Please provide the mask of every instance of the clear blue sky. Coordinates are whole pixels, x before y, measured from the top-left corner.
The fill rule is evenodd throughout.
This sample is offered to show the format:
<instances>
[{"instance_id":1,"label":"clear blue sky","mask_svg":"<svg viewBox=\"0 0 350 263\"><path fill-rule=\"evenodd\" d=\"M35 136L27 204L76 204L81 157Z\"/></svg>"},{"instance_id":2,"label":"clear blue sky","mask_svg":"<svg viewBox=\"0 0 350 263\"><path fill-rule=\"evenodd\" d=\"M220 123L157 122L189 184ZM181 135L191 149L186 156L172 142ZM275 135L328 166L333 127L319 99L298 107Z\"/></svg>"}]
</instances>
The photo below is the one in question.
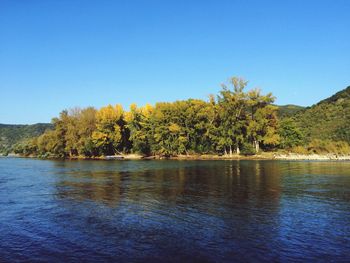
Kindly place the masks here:
<instances>
[{"instance_id":1,"label":"clear blue sky","mask_svg":"<svg viewBox=\"0 0 350 263\"><path fill-rule=\"evenodd\" d=\"M310 105L350 85L350 0L313 1L309 0L272 1L198 0L149 0L145 1L65 0L0 0L0 123L25 123L48 122L63 109L78 106L83 107L91 105L96 107L119 103L126 107L133 102L141 104L192 98L206 99L208 94L217 93L221 83L231 76L241 76L250 81L250 87L260 87L265 92L273 92L279 104L289 104Z\"/></svg>"}]
</instances>

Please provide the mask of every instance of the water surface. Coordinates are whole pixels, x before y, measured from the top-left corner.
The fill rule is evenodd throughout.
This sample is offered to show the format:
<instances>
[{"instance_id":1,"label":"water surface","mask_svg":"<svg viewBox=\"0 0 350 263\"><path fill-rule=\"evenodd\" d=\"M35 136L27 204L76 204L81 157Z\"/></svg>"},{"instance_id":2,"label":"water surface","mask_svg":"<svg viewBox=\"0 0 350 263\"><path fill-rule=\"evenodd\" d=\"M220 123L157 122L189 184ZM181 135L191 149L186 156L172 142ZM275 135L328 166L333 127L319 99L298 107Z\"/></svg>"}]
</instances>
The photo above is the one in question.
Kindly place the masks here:
<instances>
[{"instance_id":1,"label":"water surface","mask_svg":"<svg viewBox=\"0 0 350 263\"><path fill-rule=\"evenodd\" d=\"M9 262L99 262L103 261L126 262L219 262L278 261L282 262L307 261L327 262L332 261L350 261L350 162L244 161L57 161L11 158L0 158L0 261Z\"/></svg>"}]
</instances>

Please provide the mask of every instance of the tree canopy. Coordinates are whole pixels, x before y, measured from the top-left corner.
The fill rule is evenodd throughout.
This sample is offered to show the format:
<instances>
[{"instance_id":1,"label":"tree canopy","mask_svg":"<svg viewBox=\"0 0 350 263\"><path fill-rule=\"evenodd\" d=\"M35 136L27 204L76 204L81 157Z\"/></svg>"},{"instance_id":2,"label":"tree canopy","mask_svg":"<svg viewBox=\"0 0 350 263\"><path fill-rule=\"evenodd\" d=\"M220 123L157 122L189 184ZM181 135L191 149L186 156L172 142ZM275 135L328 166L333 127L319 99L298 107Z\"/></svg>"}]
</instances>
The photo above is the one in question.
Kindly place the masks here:
<instances>
[{"instance_id":1,"label":"tree canopy","mask_svg":"<svg viewBox=\"0 0 350 263\"><path fill-rule=\"evenodd\" d=\"M145 155L214 154L234 155L234 153L253 154L262 151L285 149L289 150L300 147L310 152L321 151L326 148L330 151L341 148L341 153L347 150L346 146L350 139L349 130L350 100L348 95L350 88L308 109L298 109L294 115L289 113L279 118L278 114L280 109L273 105L275 98L271 93L263 94L260 89L254 89L246 90L248 82L242 78L233 77L223 84L217 96L211 95L207 101L196 99L191 99L172 102L160 102L153 105L138 106L133 103L127 111L120 104L110 105L97 109L90 107L82 109L78 108L62 111L58 117L52 120L53 128L36 137L24 141L16 145L15 150L19 154L49 157L58 157L67 158L79 156L88 157L111 155L126 153L139 153ZM316 147L317 139L328 140L322 147Z\"/></svg>"}]
</instances>

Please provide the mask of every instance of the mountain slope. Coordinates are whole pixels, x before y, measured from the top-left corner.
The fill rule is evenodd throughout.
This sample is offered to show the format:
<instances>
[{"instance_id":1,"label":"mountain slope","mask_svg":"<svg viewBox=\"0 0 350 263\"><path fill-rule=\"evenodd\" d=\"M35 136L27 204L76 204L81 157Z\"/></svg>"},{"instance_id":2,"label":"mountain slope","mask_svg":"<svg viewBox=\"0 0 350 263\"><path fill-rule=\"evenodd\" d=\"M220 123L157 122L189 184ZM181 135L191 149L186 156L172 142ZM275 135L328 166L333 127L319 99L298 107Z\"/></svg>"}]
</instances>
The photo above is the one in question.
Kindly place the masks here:
<instances>
[{"instance_id":1,"label":"mountain slope","mask_svg":"<svg viewBox=\"0 0 350 263\"><path fill-rule=\"evenodd\" d=\"M297 112L293 117L297 125L299 126L306 136L307 140L316 139L327 139L337 141L345 141L350 143L350 86L343 90L326 99L325 99L314 105Z\"/></svg>"},{"instance_id":2,"label":"mountain slope","mask_svg":"<svg viewBox=\"0 0 350 263\"><path fill-rule=\"evenodd\" d=\"M278 108L278 114L279 118L283 118L290 117L294 115L298 112L304 109L306 107L295 105L290 104L286 105L276 105Z\"/></svg>"},{"instance_id":3,"label":"mountain slope","mask_svg":"<svg viewBox=\"0 0 350 263\"><path fill-rule=\"evenodd\" d=\"M12 146L17 143L26 139L35 137L40 135L44 133L47 129L51 129L52 128L52 124L44 123L37 123L39 124L27 125L18 125L0 124L0 153L2 152L6 152L11 151Z\"/></svg>"}]
</instances>

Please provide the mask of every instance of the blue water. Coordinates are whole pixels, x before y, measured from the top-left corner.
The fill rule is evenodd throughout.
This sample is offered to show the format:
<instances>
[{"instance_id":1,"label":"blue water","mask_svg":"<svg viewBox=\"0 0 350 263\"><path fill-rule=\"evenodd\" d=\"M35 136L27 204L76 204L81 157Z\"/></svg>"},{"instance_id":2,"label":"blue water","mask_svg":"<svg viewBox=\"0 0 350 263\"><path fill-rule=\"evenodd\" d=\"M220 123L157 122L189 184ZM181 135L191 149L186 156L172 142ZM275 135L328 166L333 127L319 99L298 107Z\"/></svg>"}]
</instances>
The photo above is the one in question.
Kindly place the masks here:
<instances>
[{"instance_id":1,"label":"blue water","mask_svg":"<svg viewBox=\"0 0 350 263\"><path fill-rule=\"evenodd\" d=\"M0 262L244 262L291 262L300 261L309 262L350 261L350 162L299 162L277 161L58 161L12 158L0 158Z\"/></svg>"}]
</instances>

